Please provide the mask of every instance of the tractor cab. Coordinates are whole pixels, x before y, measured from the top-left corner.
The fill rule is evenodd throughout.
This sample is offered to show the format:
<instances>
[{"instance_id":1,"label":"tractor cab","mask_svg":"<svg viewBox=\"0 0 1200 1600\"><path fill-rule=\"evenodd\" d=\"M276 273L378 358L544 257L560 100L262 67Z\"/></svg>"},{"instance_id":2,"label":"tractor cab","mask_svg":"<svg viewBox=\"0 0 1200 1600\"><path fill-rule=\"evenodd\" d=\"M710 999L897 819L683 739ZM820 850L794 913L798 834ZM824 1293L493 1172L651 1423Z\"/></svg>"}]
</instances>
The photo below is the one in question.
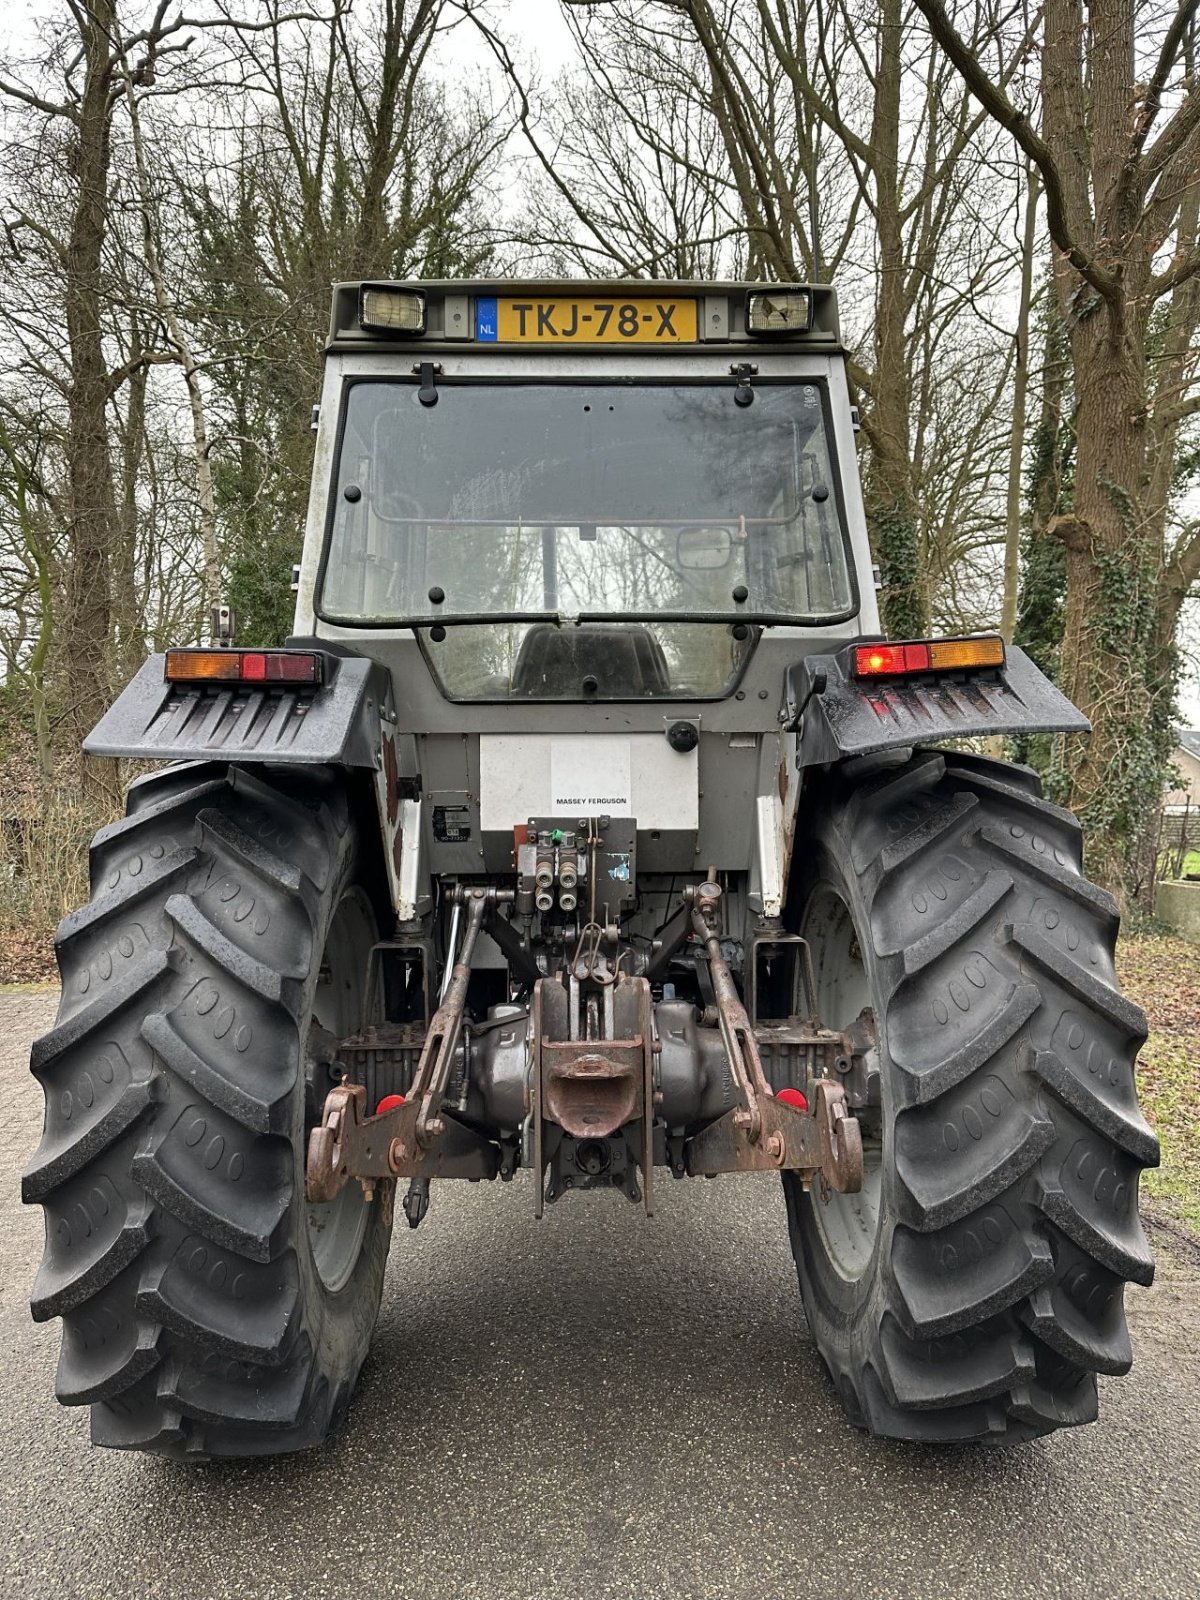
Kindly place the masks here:
<instances>
[{"instance_id":1,"label":"tractor cab","mask_svg":"<svg viewBox=\"0 0 1200 1600\"><path fill-rule=\"evenodd\" d=\"M734 693L765 629L828 627L866 610L865 627L875 627L874 600L853 460L853 432L831 291L804 287L768 291L744 285L618 285L610 292L580 283L530 285L345 285L336 292L320 430L330 469L319 478L302 587L317 632L413 631L432 679L446 699L464 701L713 701Z\"/></svg>"}]
</instances>

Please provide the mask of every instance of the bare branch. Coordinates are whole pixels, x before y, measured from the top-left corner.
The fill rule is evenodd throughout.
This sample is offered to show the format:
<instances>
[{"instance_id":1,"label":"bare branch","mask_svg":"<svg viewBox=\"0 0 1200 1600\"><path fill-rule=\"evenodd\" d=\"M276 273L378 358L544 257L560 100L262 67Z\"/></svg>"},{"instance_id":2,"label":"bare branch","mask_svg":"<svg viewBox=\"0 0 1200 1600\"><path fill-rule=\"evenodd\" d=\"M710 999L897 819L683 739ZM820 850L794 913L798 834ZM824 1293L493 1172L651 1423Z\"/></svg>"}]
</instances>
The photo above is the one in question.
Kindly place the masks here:
<instances>
[{"instance_id":1,"label":"bare branch","mask_svg":"<svg viewBox=\"0 0 1200 1600\"><path fill-rule=\"evenodd\" d=\"M1115 310L1121 305L1121 286L1116 276L1102 268L1091 254L1085 250L1071 232L1067 219L1061 172L1049 147L1030 125L1028 119L991 80L979 59L971 52L951 22L940 0L915 0L927 20L933 38L952 61L973 94L998 123L1009 131L1039 172L1045 193L1048 226L1052 239L1074 268Z\"/></svg>"},{"instance_id":2,"label":"bare branch","mask_svg":"<svg viewBox=\"0 0 1200 1600\"><path fill-rule=\"evenodd\" d=\"M1187 31L1200 9L1200 0L1180 0L1177 10L1165 34L1156 65L1146 90L1131 142L1131 155L1135 158L1139 155L1161 107L1163 94L1172 69L1177 61Z\"/></svg>"}]
</instances>

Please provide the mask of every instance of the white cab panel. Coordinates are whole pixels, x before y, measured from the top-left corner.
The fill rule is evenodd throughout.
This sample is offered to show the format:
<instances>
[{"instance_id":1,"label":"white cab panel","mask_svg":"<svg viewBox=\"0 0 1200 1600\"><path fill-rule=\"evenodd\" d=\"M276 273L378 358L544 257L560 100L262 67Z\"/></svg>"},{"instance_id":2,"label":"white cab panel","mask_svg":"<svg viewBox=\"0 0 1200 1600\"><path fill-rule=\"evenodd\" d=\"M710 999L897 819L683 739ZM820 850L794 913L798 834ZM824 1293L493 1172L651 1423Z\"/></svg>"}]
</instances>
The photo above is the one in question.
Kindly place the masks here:
<instances>
[{"instance_id":1,"label":"white cab panel","mask_svg":"<svg viewBox=\"0 0 1200 1600\"><path fill-rule=\"evenodd\" d=\"M480 736L480 781L481 827L485 832L507 830L534 817L634 816L640 829L695 831L698 825L698 751L676 752L661 733L633 733L626 735L591 734L585 737L551 734Z\"/></svg>"}]
</instances>

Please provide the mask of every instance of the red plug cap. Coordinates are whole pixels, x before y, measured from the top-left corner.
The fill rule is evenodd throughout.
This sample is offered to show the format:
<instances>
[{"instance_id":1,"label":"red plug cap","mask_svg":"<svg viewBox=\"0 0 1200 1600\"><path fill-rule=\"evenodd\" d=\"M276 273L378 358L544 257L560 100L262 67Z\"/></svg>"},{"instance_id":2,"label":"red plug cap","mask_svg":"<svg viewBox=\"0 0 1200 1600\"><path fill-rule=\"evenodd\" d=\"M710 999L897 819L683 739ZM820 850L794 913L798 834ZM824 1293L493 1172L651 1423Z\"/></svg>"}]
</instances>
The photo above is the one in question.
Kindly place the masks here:
<instances>
[{"instance_id":1,"label":"red plug cap","mask_svg":"<svg viewBox=\"0 0 1200 1600\"><path fill-rule=\"evenodd\" d=\"M376 1107L376 1116L381 1115L400 1106L405 1103L405 1096L397 1094L388 1094L381 1098Z\"/></svg>"},{"instance_id":2,"label":"red plug cap","mask_svg":"<svg viewBox=\"0 0 1200 1600\"><path fill-rule=\"evenodd\" d=\"M778 1102L792 1107L802 1112L808 1112L808 1104L807 1099L803 1092L797 1089L788 1087L780 1091L775 1097Z\"/></svg>"}]
</instances>

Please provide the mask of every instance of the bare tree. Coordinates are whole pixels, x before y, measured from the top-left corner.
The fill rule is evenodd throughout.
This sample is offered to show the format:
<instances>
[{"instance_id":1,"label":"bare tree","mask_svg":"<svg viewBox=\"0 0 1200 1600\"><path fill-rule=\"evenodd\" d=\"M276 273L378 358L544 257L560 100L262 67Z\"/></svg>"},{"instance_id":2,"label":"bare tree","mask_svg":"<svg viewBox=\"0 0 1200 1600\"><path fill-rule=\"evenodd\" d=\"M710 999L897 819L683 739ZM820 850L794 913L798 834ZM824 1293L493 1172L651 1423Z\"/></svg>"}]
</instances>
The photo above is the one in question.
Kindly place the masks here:
<instances>
[{"instance_id":1,"label":"bare tree","mask_svg":"<svg viewBox=\"0 0 1200 1600\"><path fill-rule=\"evenodd\" d=\"M1174 626L1181 600L1200 574L1200 529L1186 529L1170 550L1163 543L1178 427L1192 407L1196 362L1197 188L1200 183L1200 91L1193 76L1197 0L1152 7L1118 0L1047 0L1040 35L1042 113L1039 126L984 66L939 0L916 0L932 33L982 107L1018 141L1044 186L1057 296L1071 346L1077 437L1073 509L1053 523L1065 549L1067 587L1062 684L1094 723L1091 744L1063 775L1064 797L1088 822L1093 871L1112 889L1126 887L1145 817L1158 799L1169 742Z\"/></svg>"},{"instance_id":2,"label":"bare tree","mask_svg":"<svg viewBox=\"0 0 1200 1600\"><path fill-rule=\"evenodd\" d=\"M447 7L439 0L382 0L360 11L331 14L321 23L289 24L277 0L265 2L278 27L237 40L237 69L229 89L214 88L202 97L206 115L167 155L172 188L186 222L189 295L180 313L211 389L214 494L226 552L230 592L247 642L276 640L290 623L289 572L298 555L311 460L310 409L318 394L331 284L343 277L449 276L478 271L490 255L500 222L486 200L509 125L503 111L474 92L452 97L430 63Z\"/></svg>"},{"instance_id":3,"label":"bare tree","mask_svg":"<svg viewBox=\"0 0 1200 1600\"><path fill-rule=\"evenodd\" d=\"M131 400L135 413L144 403L145 368L175 355L141 339L148 324L132 319L133 344L115 365L110 359L114 294L107 270L114 229L113 167L116 115L133 89L152 86L166 59L187 52L197 30L229 26L223 11L189 19L169 0L155 0L142 25L127 26L118 0L71 1L53 33L49 53L28 78L13 72L0 77L0 102L31 124L29 144L38 152L27 174L23 201L12 209L5 223L10 250L18 256L31 247L43 257L43 281L52 285L66 335L63 365L47 359L57 329L16 329L27 350L39 341L43 350L35 362L43 378L60 392L67 413L62 444L67 480L63 591L58 620L67 685L67 712L71 741L77 748L106 705L111 687L109 650L114 618L114 558L121 559L119 612L127 625L133 609L129 594L130 506L119 507L109 435L111 402L126 383L137 382ZM113 764L80 758L83 791L90 800L112 800L117 780ZM236 28L253 31L262 24L246 20Z\"/></svg>"},{"instance_id":4,"label":"bare tree","mask_svg":"<svg viewBox=\"0 0 1200 1600\"><path fill-rule=\"evenodd\" d=\"M118 90L116 74L125 51L113 43L119 36L116 0L96 0L74 12L78 33L61 68L60 98L52 99L17 82L0 79L0 93L52 124L65 123L71 150L70 210L60 233L25 212L10 221L10 240L31 231L47 246L61 267L69 364L65 393L69 419L65 444L70 487L68 548L62 621L73 727L80 741L107 703L109 689L106 656L110 626L110 557L116 534L117 514L107 428L107 406L114 387L129 375L110 370L103 344L102 258L109 225L108 194L113 112ZM111 786L113 780L91 763L83 763L84 789L93 796Z\"/></svg>"},{"instance_id":5,"label":"bare tree","mask_svg":"<svg viewBox=\"0 0 1200 1600\"><path fill-rule=\"evenodd\" d=\"M986 607L981 590L999 585L999 566L983 552L1003 538L1002 490L995 475L1008 450L1011 340L996 311L1015 266L1017 243L999 227L1019 175L1006 143L996 138L942 56L911 36L911 6L891 0L879 8L847 0L752 0L676 0L652 5L622 0L565 0L588 80L584 89L568 83L538 117L510 54L492 29L484 29L521 98L521 120L549 199L534 221L578 270L656 276L668 270L703 276L715 268L778 280L838 278L853 349L850 371L863 410L868 514L884 577L884 620L893 634L922 633L932 615L965 605L971 615ZM956 565L965 541L979 556L977 578L964 588ZM969 379L971 428L962 427L962 398ZM981 50L990 38L982 12L977 31Z\"/></svg>"}]
</instances>

